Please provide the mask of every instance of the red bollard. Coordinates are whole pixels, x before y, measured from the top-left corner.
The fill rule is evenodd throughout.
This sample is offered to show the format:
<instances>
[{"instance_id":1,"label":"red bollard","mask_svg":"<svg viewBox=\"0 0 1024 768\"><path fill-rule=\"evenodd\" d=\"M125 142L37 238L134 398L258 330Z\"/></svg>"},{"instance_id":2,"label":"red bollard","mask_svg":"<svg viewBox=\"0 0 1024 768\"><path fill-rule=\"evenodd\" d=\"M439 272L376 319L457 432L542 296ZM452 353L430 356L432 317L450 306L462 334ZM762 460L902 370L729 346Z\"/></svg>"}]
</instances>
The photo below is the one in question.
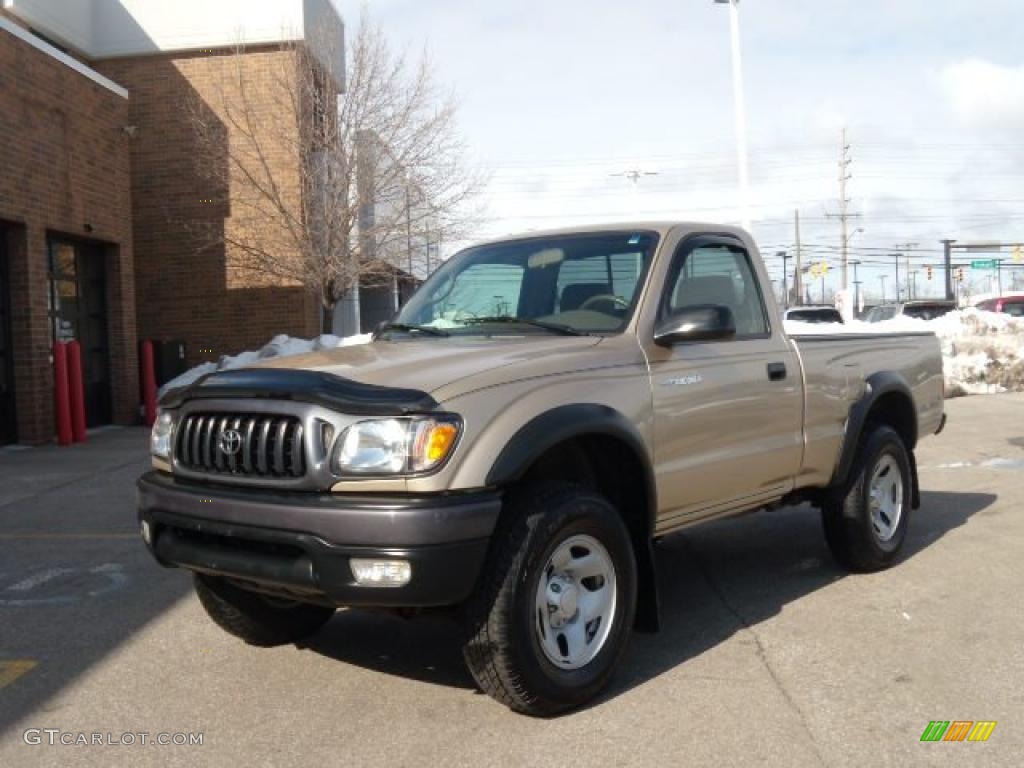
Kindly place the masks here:
<instances>
[{"instance_id":1,"label":"red bollard","mask_svg":"<svg viewBox=\"0 0 1024 768\"><path fill-rule=\"evenodd\" d=\"M141 373L141 381L144 410L144 423L148 426L152 426L156 420L157 402L157 392L155 370L154 350L152 341L147 340L142 342L140 359Z\"/></svg>"},{"instance_id":2,"label":"red bollard","mask_svg":"<svg viewBox=\"0 0 1024 768\"><path fill-rule=\"evenodd\" d=\"M72 436L74 442L86 442L86 418L84 398L84 388L81 353L81 345L76 339L67 344L66 348Z\"/></svg>"},{"instance_id":3,"label":"red bollard","mask_svg":"<svg viewBox=\"0 0 1024 768\"><path fill-rule=\"evenodd\" d=\"M69 445L72 441L71 415L67 364L66 345L61 342L55 342L53 350L54 368L55 413L57 432L58 444L62 446Z\"/></svg>"}]
</instances>

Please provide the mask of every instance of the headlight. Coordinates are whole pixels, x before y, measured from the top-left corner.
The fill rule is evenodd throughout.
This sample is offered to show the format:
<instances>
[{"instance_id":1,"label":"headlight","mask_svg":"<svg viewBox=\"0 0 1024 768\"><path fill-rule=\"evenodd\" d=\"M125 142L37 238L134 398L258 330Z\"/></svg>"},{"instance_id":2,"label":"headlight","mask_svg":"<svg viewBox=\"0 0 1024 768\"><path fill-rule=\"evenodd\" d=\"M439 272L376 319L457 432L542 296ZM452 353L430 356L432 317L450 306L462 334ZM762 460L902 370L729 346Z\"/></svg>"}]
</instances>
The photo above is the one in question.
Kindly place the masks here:
<instances>
[{"instance_id":1,"label":"headlight","mask_svg":"<svg viewBox=\"0 0 1024 768\"><path fill-rule=\"evenodd\" d=\"M338 439L332 459L332 468L339 474L393 475L423 472L439 466L449 456L461 430L461 423L458 417L417 417L382 419L359 422L349 427Z\"/></svg>"},{"instance_id":2,"label":"headlight","mask_svg":"<svg viewBox=\"0 0 1024 768\"><path fill-rule=\"evenodd\" d=\"M171 439L173 431L173 417L169 412L163 411L159 411L151 432L151 452L153 456L165 459L170 458L171 448Z\"/></svg>"}]
</instances>

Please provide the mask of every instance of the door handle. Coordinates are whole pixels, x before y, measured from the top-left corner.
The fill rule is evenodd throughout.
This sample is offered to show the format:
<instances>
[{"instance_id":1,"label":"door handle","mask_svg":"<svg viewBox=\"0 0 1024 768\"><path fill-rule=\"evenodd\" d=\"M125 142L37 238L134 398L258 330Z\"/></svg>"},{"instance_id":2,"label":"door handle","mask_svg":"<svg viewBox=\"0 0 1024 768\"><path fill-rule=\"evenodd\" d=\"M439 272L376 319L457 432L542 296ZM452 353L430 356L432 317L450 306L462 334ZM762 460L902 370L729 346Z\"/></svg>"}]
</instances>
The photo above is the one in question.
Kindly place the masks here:
<instances>
[{"instance_id":1,"label":"door handle","mask_svg":"<svg viewBox=\"0 0 1024 768\"><path fill-rule=\"evenodd\" d=\"M787 373L785 362L773 362L766 365L767 372L769 380L774 381L785 380Z\"/></svg>"}]
</instances>

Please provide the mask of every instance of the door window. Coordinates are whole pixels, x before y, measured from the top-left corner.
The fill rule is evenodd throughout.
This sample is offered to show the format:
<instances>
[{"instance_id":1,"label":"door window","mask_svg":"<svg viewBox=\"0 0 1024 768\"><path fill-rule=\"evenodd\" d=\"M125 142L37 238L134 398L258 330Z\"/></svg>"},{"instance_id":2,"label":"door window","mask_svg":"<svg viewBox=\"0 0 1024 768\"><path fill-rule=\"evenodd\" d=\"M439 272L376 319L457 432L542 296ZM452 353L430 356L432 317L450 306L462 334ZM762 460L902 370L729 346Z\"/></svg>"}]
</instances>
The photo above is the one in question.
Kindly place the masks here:
<instances>
[{"instance_id":1,"label":"door window","mask_svg":"<svg viewBox=\"0 0 1024 768\"><path fill-rule=\"evenodd\" d=\"M767 336L770 330L761 290L748 253L741 247L728 244L715 243L692 246L677 254L670 273L659 319L668 318L686 307L711 304L724 305L732 311L736 327L736 338L754 338Z\"/></svg>"},{"instance_id":2,"label":"door window","mask_svg":"<svg viewBox=\"0 0 1024 768\"><path fill-rule=\"evenodd\" d=\"M106 273L102 247L90 242L55 240L49 242L50 278L49 308L54 340L64 342L76 340L81 344L83 378L87 423L89 427L109 423L111 414L110 368L106 302Z\"/></svg>"}]
</instances>

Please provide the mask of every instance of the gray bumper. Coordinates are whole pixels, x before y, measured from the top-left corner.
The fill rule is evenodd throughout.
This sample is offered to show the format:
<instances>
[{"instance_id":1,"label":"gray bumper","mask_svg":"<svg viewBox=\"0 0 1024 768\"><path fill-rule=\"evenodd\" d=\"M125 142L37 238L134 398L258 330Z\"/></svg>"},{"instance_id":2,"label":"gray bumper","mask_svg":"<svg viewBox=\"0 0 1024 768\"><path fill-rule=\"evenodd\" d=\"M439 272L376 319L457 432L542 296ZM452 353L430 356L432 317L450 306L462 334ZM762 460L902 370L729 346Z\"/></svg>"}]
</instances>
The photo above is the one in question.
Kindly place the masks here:
<instances>
[{"instance_id":1,"label":"gray bumper","mask_svg":"<svg viewBox=\"0 0 1024 768\"><path fill-rule=\"evenodd\" d=\"M139 514L155 510L216 522L247 525L311 534L331 543L361 546L401 547L434 545L489 537L495 526L500 508L500 495L495 491L416 496L384 496L297 492L277 493L261 489L238 489L223 485L198 483L179 480L154 470L140 478L137 485Z\"/></svg>"},{"instance_id":2,"label":"gray bumper","mask_svg":"<svg viewBox=\"0 0 1024 768\"><path fill-rule=\"evenodd\" d=\"M489 540L500 512L500 494L492 491L442 495L381 497L307 493L274 493L184 482L153 471L138 480L138 516L149 526L151 552L162 565L236 579L250 588L328 604L408 607L454 605L470 594L486 556ZM352 558L401 558L412 563L412 581L401 587L370 587L356 583L348 561Z\"/></svg>"}]
</instances>

